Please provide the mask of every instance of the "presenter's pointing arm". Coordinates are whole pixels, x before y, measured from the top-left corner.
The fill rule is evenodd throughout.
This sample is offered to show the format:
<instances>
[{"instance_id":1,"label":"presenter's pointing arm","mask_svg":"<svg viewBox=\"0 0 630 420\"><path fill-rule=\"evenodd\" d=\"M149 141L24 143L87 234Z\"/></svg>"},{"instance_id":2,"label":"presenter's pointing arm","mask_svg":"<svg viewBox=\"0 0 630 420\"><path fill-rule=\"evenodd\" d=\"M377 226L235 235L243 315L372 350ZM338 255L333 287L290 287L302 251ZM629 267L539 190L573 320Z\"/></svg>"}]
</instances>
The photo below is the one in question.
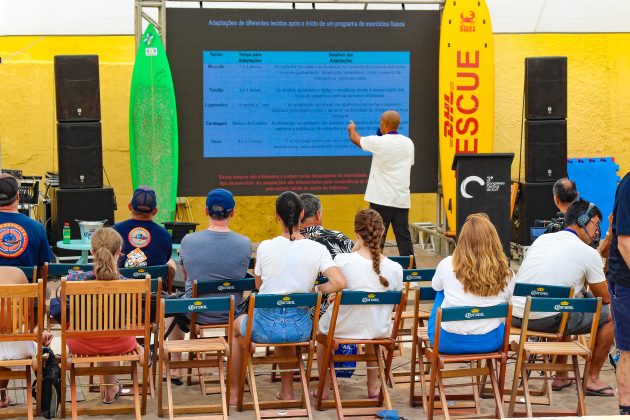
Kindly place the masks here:
<instances>
[{"instance_id":1,"label":"presenter's pointing arm","mask_svg":"<svg viewBox=\"0 0 630 420\"><path fill-rule=\"evenodd\" d=\"M357 132L355 123L351 120L347 127L348 132L350 140L358 147L361 148L360 139L361 139L361 135Z\"/></svg>"}]
</instances>

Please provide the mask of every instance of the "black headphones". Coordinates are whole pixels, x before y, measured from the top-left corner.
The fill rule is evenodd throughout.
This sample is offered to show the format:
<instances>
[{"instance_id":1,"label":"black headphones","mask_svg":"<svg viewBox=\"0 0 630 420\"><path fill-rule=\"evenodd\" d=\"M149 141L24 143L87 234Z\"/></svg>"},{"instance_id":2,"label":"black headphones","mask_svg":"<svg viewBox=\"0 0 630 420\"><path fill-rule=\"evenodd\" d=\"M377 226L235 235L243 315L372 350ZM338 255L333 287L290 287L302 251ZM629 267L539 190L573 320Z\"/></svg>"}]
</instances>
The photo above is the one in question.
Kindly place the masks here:
<instances>
[{"instance_id":1,"label":"black headphones","mask_svg":"<svg viewBox=\"0 0 630 420\"><path fill-rule=\"evenodd\" d=\"M595 205L591 202L588 207L588 208L585 213L583 213L577 218L577 222L578 226L584 229L585 229L589 222L591 218L592 217L591 212Z\"/></svg>"}]
</instances>

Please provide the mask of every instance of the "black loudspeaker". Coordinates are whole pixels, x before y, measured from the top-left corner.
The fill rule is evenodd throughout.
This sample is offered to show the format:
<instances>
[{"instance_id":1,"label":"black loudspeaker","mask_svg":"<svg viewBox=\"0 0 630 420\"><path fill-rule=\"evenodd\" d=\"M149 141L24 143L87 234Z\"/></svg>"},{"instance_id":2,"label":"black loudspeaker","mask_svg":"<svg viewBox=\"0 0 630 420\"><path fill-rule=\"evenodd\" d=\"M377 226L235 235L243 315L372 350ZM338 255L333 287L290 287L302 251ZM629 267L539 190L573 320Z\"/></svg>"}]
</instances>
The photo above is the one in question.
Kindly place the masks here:
<instances>
[{"instance_id":1,"label":"black loudspeaker","mask_svg":"<svg viewBox=\"0 0 630 420\"><path fill-rule=\"evenodd\" d=\"M100 101L99 70L98 55L59 55L54 57L56 102L57 121L97 121L101 120Z\"/></svg>"},{"instance_id":2,"label":"black loudspeaker","mask_svg":"<svg viewBox=\"0 0 630 420\"><path fill-rule=\"evenodd\" d=\"M63 227L65 222L69 223L71 230L71 239L81 239L79 226L75 221L76 219L86 221L96 221L107 220L106 227L115 224L114 217L115 203L114 192L112 188L74 189L67 189L51 188L50 193L52 208L51 216L52 232L52 242L55 243L63 239Z\"/></svg>"},{"instance_id":3,"label":"black loudspeaker","mask_svg":"<svg viewBox=\"0 0 630 420\"><path fill-rule=\"evenodd\" d=\"M519 186L519 193L512 220L511 231L511 241L526 246L531 245L531 228L536 226L536 220L545 221L556 218L558 210L555 206L553 200L553 188L554 182L532 183L522 182Z\"/></svg>"},{"instance_id":4,"label":"black loudspeaker","mask_svg":"<svg viewBox=\"0 0 630 420\"><path fill-rule=\"evenodd\" d=\"M530 57L525 59L525 79L526 87L525 91L526 113L527 119L563 119L567 118L567 57Z\"/></svg>"},{"instance_id":5,"label":"black loudspeaker","mask_svg":"<svg viewBox=\"0 0 630 420\"><path fill-rule=\"evenodd\" d=\"M82 123L58 123L58 152L59 186L63 188L99 188L103 186L103 172L101 126L101 122L86 122Z\"/></svg>"},{"instance_id":6,"label":"black loudspeaker","mask_svg":"<svg viewBox=\"0 0 630 420\"><path fill-rule=\"evenodd\" d=\"M526 123L525 134L525 178L527 182L541 182L554 181L567 176L567 120L528 120Z\"/></svg>"}]
</instances>

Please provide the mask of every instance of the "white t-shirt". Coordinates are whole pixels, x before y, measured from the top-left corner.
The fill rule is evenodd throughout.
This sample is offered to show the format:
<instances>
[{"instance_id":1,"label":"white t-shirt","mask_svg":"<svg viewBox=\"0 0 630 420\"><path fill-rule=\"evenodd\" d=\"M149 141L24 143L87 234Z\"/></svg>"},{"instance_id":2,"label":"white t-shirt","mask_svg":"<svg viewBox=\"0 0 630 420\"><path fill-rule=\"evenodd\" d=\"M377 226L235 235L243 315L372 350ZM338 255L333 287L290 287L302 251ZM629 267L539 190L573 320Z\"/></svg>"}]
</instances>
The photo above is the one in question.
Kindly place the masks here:
<instances>
[{"instance_id":1,"label":"white t-shirt","mask_svg":"<svg viewBox=\"0 0 630 420\"><path fill-rule=\"evenodd\" d=\"M390 290L401 290L403 272L401 266L385 257L381 259L380 269L381 275L387 279L389 283L388 287L383 286L373 268L372 260L353 252L345 254L338 254L335 259L346 279L346 290L351 290L371 292L384 292ZM393 309L393 305L342 305L339 310L335 331L335 337L342 338L365 339L381 338L388 336L391 332L392 323L391 316ZM319 331L324 334L328 333L333 309L330 305L326 312L319 321Z\"/></svg>"},{"instance_id":2,"label":"white t-shirt","mask_svg":"<svg viewBox=\"0 0 630 420\"><path fill-rule=\"evenodd\" d=\"M545 234L537 238L527 252L525 258L516 275L516 282L532 284L542 284L573 287L576 295L584 289L584 280L591 284L599 283L605 280L603 269L603 262L597 251L586 244L575 234L567 230L558 232ZM512 300L514 317L523 318L526 297L513 296ZM553 313L534 312L530 314L530 319L538 319L554 315Z\"/></svg>"},{"instance_id":3,"label":"white t-shirt","mask_svg":"<svg viewBox=\"0 0 630 420\"><path fill-rule=\"evenodd\" d=\"M270 240L266 240L260 243L256 255L255 274L262 277L262 284L259 290L260 294L276 294L305 293L312 292L318 273L322 272L336 265L325 246L309 239L302 239L291 241L287 238L279 236Z\"/></svg>"},{"instance_id":4,"label":"white t-shirt","mask_svg":"<svg viewBox=\"0 0 630 420\"><path fill-rule=\"evenodd\" d=\"M441 307L445 308L463 306L471 306L486 307L509 302L513 292L515 283L513 274L505 289L496 296L490 296L484 297L465 292L462 283L457 279L453 270L452 255L442 260L437 266L435 275L432 280L432 286L435 291L444 291L445 296ZM446 322L442 323L442 329L449 332L464 335L478 335L487 333L497 328L502 323L502 319L495 319Z\"/></svg>"},{"instance_id":5,"label":"white t-shirt","mask_svg":"<svg viewBox=\"0 0 630 420\"><path fill-rule=\"evenodd\" d=\"M410 172L414 162L414 145L411 139L403 135L397 134L386 134L381 136L375 136L361 137L360 142L361 148L373 154L368 182L364 199L370 203L399 208L410 208Z\"/></svg>"},{"instance_id":6,"label":"white t-shirt","mask_svg":"<svg viewBox=\"0 0 630 420\"><path fill-rule=\"evenodd\" d=\"M33 341L16 341L14 342L0 342L0 360L4 361L9 360L16 360L28 358L34 358L37 353L37 344Z\"/></svg>"}]
</instances>

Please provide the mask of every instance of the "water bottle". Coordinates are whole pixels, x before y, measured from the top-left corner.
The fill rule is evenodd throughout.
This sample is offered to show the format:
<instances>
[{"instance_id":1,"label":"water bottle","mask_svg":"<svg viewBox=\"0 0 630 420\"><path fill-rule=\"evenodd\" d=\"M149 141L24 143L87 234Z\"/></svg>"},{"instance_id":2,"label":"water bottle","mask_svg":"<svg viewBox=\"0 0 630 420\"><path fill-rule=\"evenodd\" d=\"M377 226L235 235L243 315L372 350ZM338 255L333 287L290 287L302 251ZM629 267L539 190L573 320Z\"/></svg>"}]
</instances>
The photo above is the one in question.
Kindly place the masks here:
<instances>
[{"instance_id":1,"label":"water bottle","mask_svg":"<svg viewBox=\"0 0 630 420\"><path fill-rule=\"evenodd\" d=\"M71 240L71 232L70 227L68 222L66 222L65 224L64 222L63 233L63 243L66 244L70 244Z\"/></svg>"}]
</instances>

